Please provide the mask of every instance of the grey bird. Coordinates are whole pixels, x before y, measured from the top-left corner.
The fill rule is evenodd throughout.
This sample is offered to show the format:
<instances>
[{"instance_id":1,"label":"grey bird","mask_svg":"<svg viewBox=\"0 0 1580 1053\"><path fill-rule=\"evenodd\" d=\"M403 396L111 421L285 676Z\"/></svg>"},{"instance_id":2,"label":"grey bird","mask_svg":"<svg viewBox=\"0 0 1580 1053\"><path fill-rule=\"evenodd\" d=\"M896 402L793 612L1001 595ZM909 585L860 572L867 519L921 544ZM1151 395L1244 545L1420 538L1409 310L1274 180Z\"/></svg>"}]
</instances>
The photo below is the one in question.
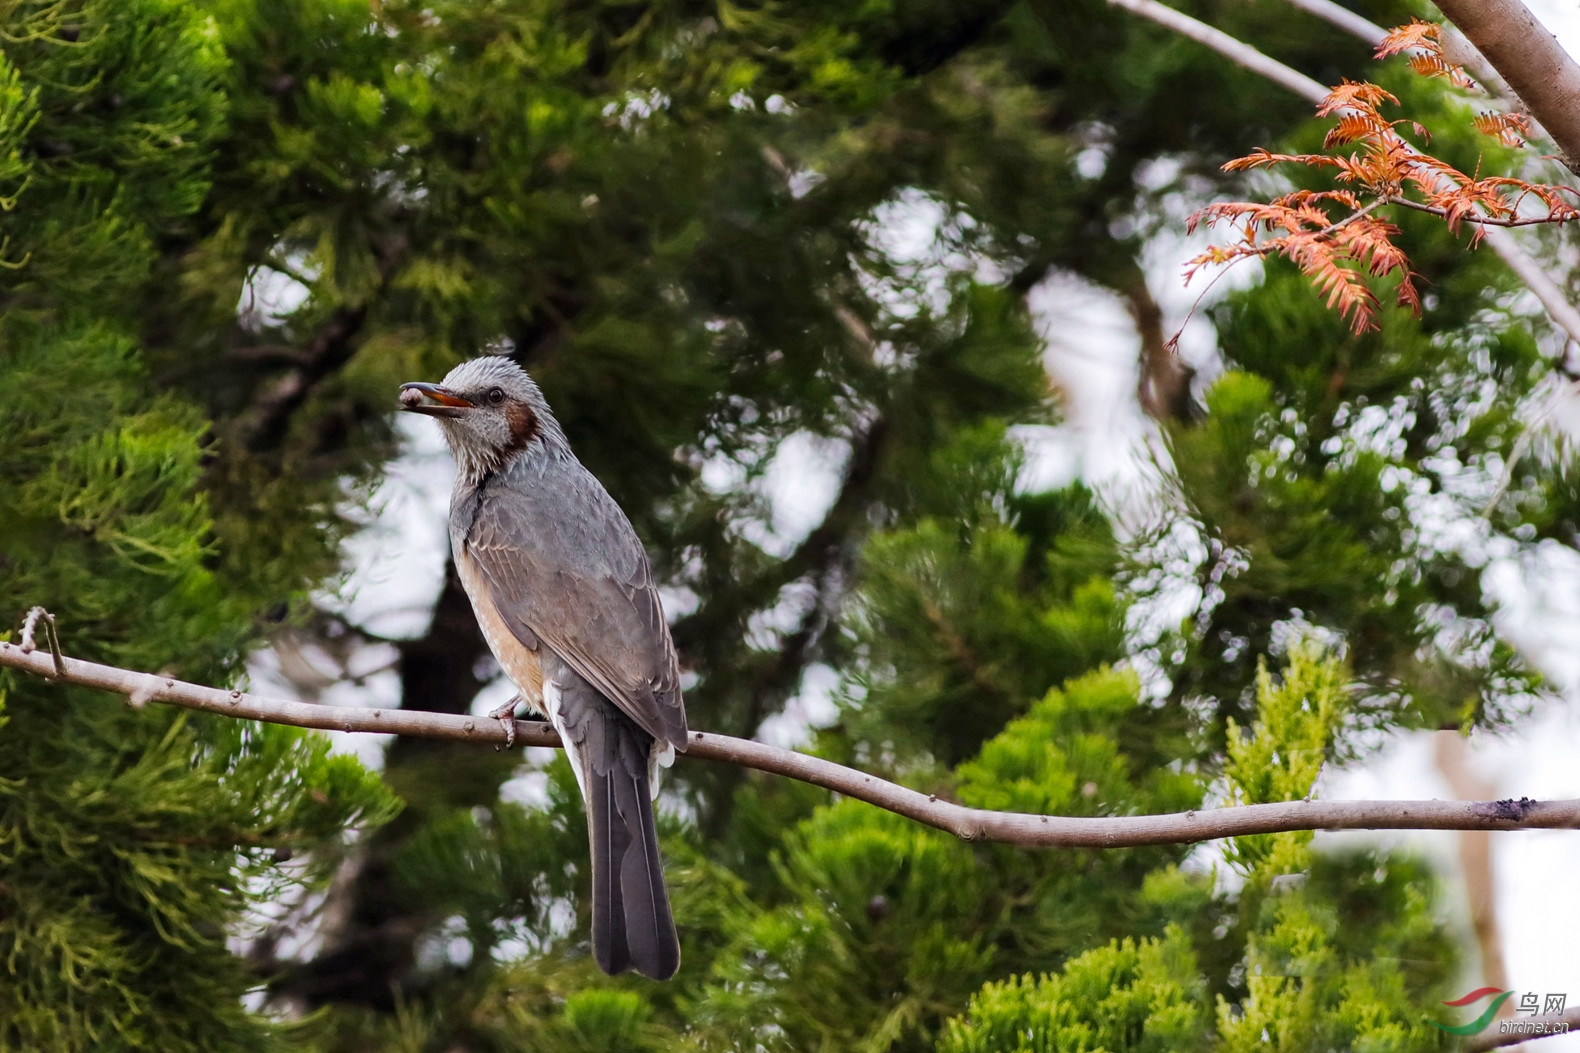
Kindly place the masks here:
<instances>
[{"instance_id":1,"label":"grey bird","mask_svg":"<svg viewBox=\"0 0 1580 1053\"><path fill-rule=\"evenodd\" d=\"M482 357L453 368L441 384L407 383L399 392L402 408L437 418L458 466L448 522L454 561L488 645L520 695L490 715L502 719L513 743L513 711L519 699L547 717L559 732L586 805L592 861L592 943L596 962L609 975L632 969L656 980L669 979L679 967L680 953L659 857L652 805L658 773L688 743L677 657L644 549L626 516L600 483L576 458L536 383L516 364L505 357Z\"/></svg>"}]
</instances>

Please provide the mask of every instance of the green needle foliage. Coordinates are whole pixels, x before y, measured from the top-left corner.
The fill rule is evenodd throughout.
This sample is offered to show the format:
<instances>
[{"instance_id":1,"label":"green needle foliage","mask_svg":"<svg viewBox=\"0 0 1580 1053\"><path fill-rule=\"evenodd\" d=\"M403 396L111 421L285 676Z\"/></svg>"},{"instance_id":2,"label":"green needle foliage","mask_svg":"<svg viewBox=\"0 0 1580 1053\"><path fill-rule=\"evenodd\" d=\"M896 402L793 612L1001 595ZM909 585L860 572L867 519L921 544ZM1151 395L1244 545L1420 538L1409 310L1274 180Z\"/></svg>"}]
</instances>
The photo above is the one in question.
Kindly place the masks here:
<instances>
[{"instance_id":1,"label":"green needle foliage","mask_svg":"<svg viewBox=\"0 0 1580 1053\"><path fill-rule=\"evenodd\" d=\"M950 1021L937 1048L951 1053L1190 1050L1235 1051L1353 1049L1396 1051L1442 1048L1444 1035L1425 1022L1435 991L1451 977L1451 952L1436 915L1431 877L1415 862L1380 859L1369 853L1347 856L1313 855L1310 831L1232 838L1223 857L1236 891L1215 893L1203 878L1166 865L1140 882L1141 897L1171 919L1161 933L1136 940L1117 940L1073 957L1058 972L986 984L963 1016ZM1234 726L1221 784L1228 800L1253 804L1307 797L1348 716L1346 667L1313 648L1294 649L1280 682L1259 673L1255 724L1243 737ZM1235 959L1209 1015L1207 978L1226 951Z\"/></svg>"},{"instance_id":2,"label":"green needle foliage","mask_svg":"<svg viewBox=\"0 0 1580 1053\"><path fill-rule=\"evenodd\" d=\"M987 985L973 1000L967 1017L953 1021L938 1048L949 1053L1085 1053L1090 1050L1131 1051L1201 1050L1205 1048L1199 967L1181 930L1171 927L1163 939L1115 942L1082 954L1057 975L1017 978Z\"/></svg>"},{"instance_id":3,"label":"green needle foliage","mask_svg":"<svg viewBox=\"0 0 1580 1053\"><path fill-rule=\"evenodd\" d=\"M398 382L429 378L500 340L539 378L578 453L626 509L652 554L685 670L692 726L743 736L796 727L798 694L833 699L808 749L970 806L1077 815L1140 814L1306 797L1324 764L1358 762L1381 730L1508 725L1541 697L1535 665L1499 627L1491 571L1573 554L1580 502L1570 447L1521 423L1553 377L1557 344L1496 260L1422 215L1400 220L1425 307L1357 335L1284 263L1203 308L1218 350L1186 367L1168 353L1154 270L1194 206L1253 194L1219 166L1255 146L1309 151L1325 132L1307 106L1178 36L1095 0L731 3L674 0L15 0L0 18L0 608L54 610L70 653L223 686L240 682L248 655L273 644L309 694L331 664L384 703L463 714L497 675L452 574L422 627L383 635L332 604L346 538L404 441L391 413ZM6 674L0 728L0 1050L315 1048L330 1051L1433 1049L1446 1040L1423 1020L1466 960L1430 868L1402 853L1329 851L1302 833L1239 838L1224 846L1051 851L969 843L801 784L683 759L668 775L659 811L685 965L669 985L600 975L588 956L586 821L564 760L409 739L387 744L377 777L307 733L123 707L101 696ZM1106 503L1080 482L1038 493L1026 448L1063 410L1047 365L1132 354L1061 321L1096 298L1135 321L1143 399L1160 433L1159 484L1147 501ZM1463 103L1281 2L1179 5L1321 80L1373 78L1438 129L1432 149L1463 170L1514 162L1467 131ZM801 487L817 521L785 528L770 495L819 458L828 478ZM1390 25L1408 12L1381 0L1360 6Z\"/></svg>"},{"instance_id":4,"label":"green needle foliage","mask_svg":"<svg viewBox=\"0 0 1580 1053\"><path fill-rule=\"evenodd\" d=\"M307 582L280 562L258 568L272 589L260 596L216 569L213 518L202 483L209 424L198 406L152 381L139 353L135 296L157 258L154 243L201 205L226 106L217 86L225 60L206 19L179 2L13 5L3 60L7 267L0 271L0 387L6 392L0 494L0 599L14 617L36 602L57 613L66 647L79 656L221 684L235 678L257 606ZM101 695L7 674L0 687L0 1048L10 1051L284 1049L294 1046L280 1025L243 1007L242 996L261 983L229 940L259 922L258 908L322 884L348 831L392 815L396 804L381 784L350 758L331 756L323 738L288 729L130 710ZM274 860L283 850L324 852L309 865L280 869Z\"/></svg>"}]
</instances>

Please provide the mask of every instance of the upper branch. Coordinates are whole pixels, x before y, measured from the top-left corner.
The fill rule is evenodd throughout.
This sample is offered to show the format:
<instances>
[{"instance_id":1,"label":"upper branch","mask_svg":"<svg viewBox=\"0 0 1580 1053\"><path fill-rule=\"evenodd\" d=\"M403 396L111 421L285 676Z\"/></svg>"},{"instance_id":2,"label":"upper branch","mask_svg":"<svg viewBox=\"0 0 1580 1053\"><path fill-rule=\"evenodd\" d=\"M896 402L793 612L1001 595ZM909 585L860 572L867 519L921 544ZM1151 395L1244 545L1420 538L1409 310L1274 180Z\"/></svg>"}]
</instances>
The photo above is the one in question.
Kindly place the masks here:
<instances>
[{"instance_id":1,"label":"upper branch","mask_svg":"<svg viewBox=\"0 0 1580 1053\"><path fill-rule=\"evenodd\" d=\"M1559 146L1570 169L1580 170L1580 77L1580 67L1551 33L1542 26L1520 0L1442 0L1437 5L1514 90L1519 99Z\"/></svg>"},{"instance_id":2,"label":"upper branch","mask_svg":"<svg viewBox=\"0 0 1580 1053\"><path fill-rule=\"evenodd\" d=\"M1184 843L1251 834L1320 829L1424 829L1499 830L1580 827L1580 800L1467 802L1451 801L1301 801L1218 808L1170 814L1109 817L1069 817L993 811L964 807L819 758L744 739L692 731L686 752L692 757L730 763L792 778L864 801L965 839L1044 847L1113 848ZM291 726L504 744L505 734L500 722L468 716L405 710L334 707L260 697L69 658L63 659L64 673L57 675L53 657L0 641L0 665L49 679L121 694L135 703L153 701L229 716ZM524 745L560 747L558 735L546 723L517 721L515 738Z\"/></svg>"}]
</instances>

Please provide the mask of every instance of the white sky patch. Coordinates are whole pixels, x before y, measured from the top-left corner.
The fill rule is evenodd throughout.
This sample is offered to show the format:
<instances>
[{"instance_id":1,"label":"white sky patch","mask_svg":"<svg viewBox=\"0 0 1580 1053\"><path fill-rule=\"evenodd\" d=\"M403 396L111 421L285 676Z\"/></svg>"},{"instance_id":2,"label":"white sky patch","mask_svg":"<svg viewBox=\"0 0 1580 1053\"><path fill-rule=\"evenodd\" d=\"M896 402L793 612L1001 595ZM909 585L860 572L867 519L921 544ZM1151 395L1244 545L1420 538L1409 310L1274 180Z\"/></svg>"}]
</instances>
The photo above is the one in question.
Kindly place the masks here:
<instances>
[{"instance_id":1,"label":"white sky patch","mask_svg":"<svg viewBox=\"0 0 1580 1053\"><path fill-rule=\"evenodd\" d=\"M745 486L749 477L749 467L738 457L734 457L721 453L716 453L704 459L699 468L699 480L706 489L717 495L724 495L736 492Z\"/></svg>"},{"instance_id":2,"label":"white sky patch","mask_svg":"<svg viewBox=\"0 0 1580 1053\"><path fill-rule=\"evenodd\" d=\"M778 554L786 554L822 522L837 497L850 454L849 442L800 431L784 439L764 474L760 486L772 510L771 529L774 547L782 549Z\"/></svg>"},{"instance_id":3,"label":"white sky patch","mask_svg":"<svg viewBox=\"0 0 1580 1053\"><path fill-rule=\"evenodd\" d=\"M839 673L827 664L815 663L805 669L796 694L790 698L782 711L767 718L759 727L754 737L759 741L785 749L797 749L810 744L812 736L812 729L829 725L837 718L838 708L834 699L841 680Z\"/></svg>"},{"instance_id":4,"label":"white sky patch","mask_svg":"<svg viewBox=\"0 0 1580 1053\"><path fill-rule=\"evenodd\" d=\"M824 518L837 497L851 450L847 440L801 431L784 437L767 465L751 464L752 452L731 456L719 453L707 457L699 466L701 484L714 494L725 495L750 491L760 499L763 515L740 517L733 526L746 540L779 558L788 555ZM697 596L676 592L677 608L672 612L665 592L665 610L672 616L698 604Z\"/></svg>"},{"instance_id":5,"label":"white sky patch","mask_svg":"<svg viewBox=\"0 0 1580 1053\"><path fill-rule=\"evenodd\" d=\"M1136 395L1139 378L1140 338L1121 298L1111 291L1066 272L1055 272L1040 282L1028 293L1028 305L1037 333L1044 341L1043 364L1061 394L1062 421L1057 426L1015 429L1028 458L1020 486L1030 492L1080 479L1096 493L1123 538L1156 517L1158 495L1170 459L1156 427L1141 410Z\"/></svg>"},{"instance_id":6,"label":"white sky patch","mask_svg":"<svg viewBox=\"0 0 1580 1053\"><path fill-rule=\"evenodd\" d=\"M809 581L801 580L791 583L781 590L775 603L750 615L747 622L744 638L748 646L761 650L776 650L780 648L785 637L797 628L816 601L816 590Z\"/></svg>"},{"instance_id":7,"label":"white sky patch","mask_svg":"<svg viewBox=\"0 0 1580 1053\"><path fill-rule=\"evenodd\" d=\"M548 774L544 769L562 751L545 747L529 747L524 752L527 766L522 773L509 779L500 786L499 795L501 801L532 809L546 808L549 803Z\"/></svg>"},{"instance_id":8,"label":"white sky patch","mask_svg":"<svg viewBox=\"0 0 1580 1053\"><path fill-rule=\"evenodd\" d=\"M416 638L425 631L431 619L433 605L442 588L444 567L448 554L447 509L453 469L441 435L431 421L402 414L396 421L403 453L391 461L363 516L365 525L346 539L343 548L344 581L314 597L316 604L375 634L394 639ZM349 674L362 680L339 679L334 659L308 646L298 649L284 647L257 651L249 658L246 671L256 691L276 697L299 698L308 693L319 704L396 709L402 700L399 678L393 667L394 648L378 646L364 648L351 657ZM337 752L350 752L375 771L383 767L383 751L393 736L328 731ZM318 691L303 691L314 683L316 672L325 678Z\"/></svg>"},{"instance_id":9,"label":"white sky patch","mask_svg":"<svg viewBox=\"0 0 1580 1053\"><path fill-rule=\"evenodd\" d=\"M501 671L491 658L487 662L496 674L479 691L473 700L469 711L472 715L486 719L488 714L503 705L519 693L514 683ZM522 715L525 711L525 706L517 708L517 714Z\"/></svg>"},{"instance_id":10,"label":"white sky patch","mask_svg":"<svg viewBox=\"0 0 1580 1053\"><path fill-rule=\"evenodd\" d=\"M1126 309L1117 295L1069 273L1054 273L1033 287L1027 301L1038 333L1045 340L1044 365L1062 393L1063 420L1059 426L1024 435L1037 443L1029 447L1029 466L1038 473L1027 478L1027 485L1034 489L1044 472L1049 478L1078 476L1100 492L1110 482L1123 484L1134 473L1134 459L1153 430L1135 400L1140 342Z\"/></svg>"},{"instance_id":11,"label":"white sky patch","mask_svg":"<svg viewBox=\"0 0 1580 1053\"><path fill-rule=\"evenodd\" d=\"M1151 235L1142 251L1142 263L1153 298L1163 310L1165 332L1171 336L1179 332L1179 353L1184 363L1197 371L1199 383L1211 380L1221 370L1216 333L1204 312L1233 292L1254 286L1262 280L1262 266L1255 260L1199 274L1187 285L1185 278L1185 261L1205 250L1213 241L1213 232L1199 228L1194 234L1185 234L1185 220L1174 214L1170 223ZM1186 214L1191 211L1180 194L1171 213Z\"/></svg>"},{"instance_id":12,"label":"white sky patch","mask_svg":"<svg viewBox=\"0 0 1580 1053\"><path fill-rule=\"evenodd\" d=\"M403 639L419 637L430 623L433 604L442 589L445 563L448 557L448 506L454 467L438 427L432 420L404 413L395 422L401 437L402 454L392 461L369 502L364 526L345 541L343 562L349 572L340 588L319 598L320 604L343 615L347 620L381 636Z\"/></svg>"},{"instance_id":13,"label":"white sky patch","mask_svg":"<svg viewBox=\"0 0 1580 1053\"><path fill-rule=\"evenodd\" d=\"M1570 54L1580 58L1580 4L1573 0L1525 0L1527 8L1556 36Z\"/></svg>"},{"instance_id":14,"label":"white sky patch","mask_svg":"<svg viewBox=\"0 0 1580 1053\"><path fill-rule=\"evenodd\" d=\"M938 231L948 219L948 210L942 202L920 189L904 188L894 198L877 206L867 227L868 240L895 263L914 264L926 259L932 252Z\"/></svg>"},{"instance_id":15,"label":"white sky patch","mask_svg":"<svg viewBox=\"0 0 1580 1053\"><path fill-rule=\"evenodd\" d=\"M279 323L303 305L311 294L311 289L301 281L284 271L260 264L250 269L244 283L237 307L238 320L242 327L254 332ZM310 265L305 257L298 257L286 264L304 277L317 279L318 269Z\"/></svg>"},{"instance_id":16,"label":"white sky patch","mask_svg":"<svg viewBox=\"0 0 1580 1053\"><path fill-rule=\"evenodd\" d=\"M684 586L659 585L658 589L662 608L668 620L673 621L693 613L701 607L701 596L692 589Z\"/></svg>"},{"instance_id":17,"label":"white sky patch","mask_svg":"<svg viewBox=\"0 0 1580 1053\"><path fill-rule=\"evenodd\" d=\"M963 250L963 246L978 224L969 214L949 207L946 203L917 188L905 188L873 209L872 218L861 226L870 245L883 255L895 272L894 279L857 272L868 295L896 319L910 319L925 311L941 316L950 307L952 279L966 272L979 282L993 283L1005 280L996 263L986 255Z\"/></svg>"},{"instance_id":18,"label":"white sky patch","mask_svg":"<svg viewBox=\"0 0 1580 1053\"><path fill-rule=\"evenodd\" d=\"M1514 559L1498 560L1488 570L1483 582L1490 597L1500 604L1495 621L1501 633L1527 654L1532 655L1549 681L1572 699L1580 689L1580 649L1574 645L1580 628L1580 552L1546 539ZM1576 991L1576 1004L1580 1006L1580 991Z\"/></svg>"}]
</instances>

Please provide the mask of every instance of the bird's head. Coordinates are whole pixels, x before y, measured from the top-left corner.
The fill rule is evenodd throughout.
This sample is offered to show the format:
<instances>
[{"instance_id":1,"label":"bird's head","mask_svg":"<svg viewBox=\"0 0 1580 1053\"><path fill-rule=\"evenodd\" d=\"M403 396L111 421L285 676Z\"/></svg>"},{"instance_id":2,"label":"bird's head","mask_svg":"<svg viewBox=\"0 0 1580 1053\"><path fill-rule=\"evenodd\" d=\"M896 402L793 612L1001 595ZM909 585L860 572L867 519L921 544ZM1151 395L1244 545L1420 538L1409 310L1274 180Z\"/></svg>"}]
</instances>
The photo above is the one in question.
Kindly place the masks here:
<instances>
[{"instance_id":1,"label":"bird's head","mask_svg":"<svg viewBox=\"0 0 1580 1053\"><path fill-rule=\"evenodd\" d=\"M467 361L451 370L440 384L413 382L401 385L400 400L403 410L437 417L463 475L475 479L500 468L547 438L561 435L538 386L520 366L505 357L489 356Z\"/></svg>"}]
</instances>

